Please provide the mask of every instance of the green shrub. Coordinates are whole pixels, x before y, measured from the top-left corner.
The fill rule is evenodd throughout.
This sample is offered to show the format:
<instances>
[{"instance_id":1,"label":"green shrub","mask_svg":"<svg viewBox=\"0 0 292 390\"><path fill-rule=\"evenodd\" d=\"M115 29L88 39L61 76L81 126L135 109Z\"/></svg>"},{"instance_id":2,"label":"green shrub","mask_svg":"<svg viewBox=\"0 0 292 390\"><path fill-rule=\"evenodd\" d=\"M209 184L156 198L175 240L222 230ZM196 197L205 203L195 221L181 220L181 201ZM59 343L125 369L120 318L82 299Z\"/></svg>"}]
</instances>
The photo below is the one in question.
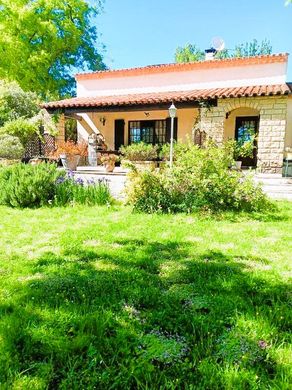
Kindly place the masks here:
<instances>
[{"instance_id":1,"label":"green shrub","mask_svg":"<svg viewBox=\"0 0 292 390\"><path fill-rule=\"evenodd\" d=\"M24 208L27 207L38 207L49 204L49 202L53 200L55 194L56 180L65 173L62 171L58 171L55 165L43 163L35 166L31 165L19 164L0 169L0 204L16 207Z\"/></svg>"},{"instance_id":2,"label":"green shrub","mask_svg":"<svg viewBox=\"0 0 292 390\"><path fill-rule=\"evenodd\" d=\"M35 116L39 111L38 99L36 94L32 92L26 92L21 89L17 83L13 82L10 83L2 80L0 80L0 128L7 122L13 121L19 118L31 118Z\"/></svg>"},{"instance_id":3,"label":"green shrub","mask_svg":"<svg viewBox=\"0 0 292 390\"><path fill-rule=\"evenodd\" d=\"M111 203L112 201L109 188L107 181L103 180L99 180L96 182L93 180L84 180L81 178L75 178L73 174L69 173L67 177L63 177L59 178L56 182L56 190L54 200L54 205L60 206L64 206L68 204L98 205L103 205Z\"/></svg>"},{"instance_id":4,"label":"green shrub","mask_svg":"<svg viewBox=\"0 0 292 390\"><path fill-rule=\"evenodd\" d=\"M167 144L163 144L159 149L159 153L158 154L160 159L164 160L169 160L170 156L170 145L169 143L165 143ZM187 148L186 144L180 143L176 143L178 142L174 141L173 148L173 160L177 159L176 158L176 155L182 153Z\"/></svg>"},{"instance_id":5,"label":"green shrub","mask_svg":"<svg viewBox=\"0 0 292 390\"><path fill-rule=\"evenodd\" d=\"M86 181L80 178L75 178L70 172L67 174L62 170L58 170L56 165L43 163L35 166L32 165L18 164L0 169L0 204L18 208L49 206L49 205L64 206L68 204L104 205L112 202L112 200L107 182L103 180L96 182L92 180Z\"/></svg>"},{"instance_id":6,"label":"green shrub","mask_svg":"<svg viewBox=\"0 0 292 390\"><path fill-rule=\"evenodd\" d=\"M18 137L16 137L6 134L0 134L0 158L9 159L20 159L22 158L24 153L24 149Z\"/></svg>"},{"instance_id":7,"label":"green shrub","mask_svg":"<svg viewBox=\"0 0 292 390\"><path fill-rule=\"evenodd\" d=\"M146 161L153 160L157 159L158 153L158 147L150 144L147 144L143 142L138 142L140 143L134 143L128 146L121 146L120 151L126 160L133 161Z\"/></svg>"},{"instance_id":8,"label":"green shrub","mask_svg":"<svg viewBox=\"0 0 292 390\"><path fill-rule=\"evenodd\" d=\"M37 134L39 130L39 127L37 123L33 123L32 120L30 120L23 118L19 118L12 121L6 122L3 127L0 128L0 135L3 134L8 134L13 136L18 137L21 142L21 144L25 147L30 138L35 134Z\"/></svg>"},{"instance_id":9,"label":"green shrub","mask_svg":"<svg viewBox=\"0 0 292 390\"><path fill-rule=\"evenodd\" d=\"M176 157L174 161L173 169L167 168L158 172L143 172L133 171L130 175L126 190L127 196L127 202L133 206L135 210L147 212L192 212L199 209L208 209L213 211L228 210L260 211L269 207L270 203L259 185L256 185L250 176L244 176L239 172L229 169L232 159L229 148L209 145L205 150L190 144L176 150Z\"/></svg>"}]
</instances>

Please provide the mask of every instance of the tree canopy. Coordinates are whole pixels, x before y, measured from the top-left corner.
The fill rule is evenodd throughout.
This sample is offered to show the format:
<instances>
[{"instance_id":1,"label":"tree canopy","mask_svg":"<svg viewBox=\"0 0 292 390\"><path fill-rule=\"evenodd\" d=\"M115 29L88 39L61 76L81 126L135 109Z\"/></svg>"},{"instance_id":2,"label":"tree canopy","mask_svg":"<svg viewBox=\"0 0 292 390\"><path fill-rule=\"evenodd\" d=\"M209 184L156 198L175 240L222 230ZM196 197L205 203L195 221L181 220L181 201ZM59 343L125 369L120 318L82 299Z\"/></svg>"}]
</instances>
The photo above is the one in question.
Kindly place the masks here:
<instances>
[{"instance_id":1,"label":"tree canopy","mask_svg":"<svg viewBox=\"0 0 292 390\"><path fill-rule=\"evenodd\" d=\"M204 59L204 51L203 51L195 45L191 44L187 44L186 46L182 47L178 47L176 50L175 56L175 60L177 63L192 62L199 61Z\"/></svg>"},{"instance_id":2,"label":"tree canopy","mask_svg":"<svg viewBox=\"0 0 292 390\"><path fill-rule=\"evenodd\" d=\"M215 58L230 58L247 57L259 55L266 55L272 53L272 47L270 42L266 39L260 42L255 39L250 42L240 43L242 44L237 44L233 50L229 50L225 49L215 54ZM186 46L182 47L177 47L175 55L175 61L179 63L184 62L199 61L204 59L204 51L199 48L195 45L191 44L187 44Z\"/></svg>"},{"instance_id":3,"label":"tree canopy","mask_svg":"<svg viewBox=\"0 0 292 390\"><path fill-rule=\"evenodd\" d=\"M56 130L56 126L52 117L44 110L40 110L38 97L37 97L36 93L28 92L23 91L16 82L5 82L0 80L0 136L7 134L16 137L18 137L23 146L25 147L30 138L35 134L39 134L40 124L49 133L54 133Z\"/></svg>"},{"instance_id":4,"label":"tree canopy","mask_svg":"<svg viewBox=\"0 0 292 390\"><path fill-rule=\"evenodd\" d=\"M98 32L92 21L102 7L101 0L95 0L94 5L85 0L0 0L0 78L17 81L22 88L27 91L32 90L36 92L44 98L61 96L72 94L75 86L72 71L77 69L86 70L96 70L105 68L101 55L97 47Z\"/></svg>"}]
</instances>

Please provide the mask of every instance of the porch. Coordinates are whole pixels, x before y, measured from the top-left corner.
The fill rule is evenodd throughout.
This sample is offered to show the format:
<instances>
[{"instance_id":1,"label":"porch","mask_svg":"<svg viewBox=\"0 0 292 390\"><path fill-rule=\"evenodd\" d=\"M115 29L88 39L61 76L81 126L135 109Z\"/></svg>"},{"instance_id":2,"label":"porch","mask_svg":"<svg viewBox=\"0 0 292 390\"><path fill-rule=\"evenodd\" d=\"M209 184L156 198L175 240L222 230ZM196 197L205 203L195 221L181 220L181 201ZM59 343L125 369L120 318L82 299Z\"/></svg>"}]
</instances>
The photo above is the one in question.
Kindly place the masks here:
<instances>
[{"instance_id":1,"label":"porch","mask_svg":"<svg viewBox=\"0 0 292 390\"><path fill-rule=\"evenodd\" d=\"M252 130L256 136L256 145L254 158L244 165L257 168L259 172L281 173L283 164L285 146L290 146L292 140L288 137L287 117L288 96L291 92L290 85L284 85L231 88L224 88L178 92L152 93L125 95L75 98L43 105L51 112L62 112L59 128L59 139L65 139L65 120L70 117L77 121L78 139L87 141L93 133L103 135L108 150L117 151L121 145L127 145L133 142L143 141L147 143L160 144L170 142L170 119L168 115L168 108L172 102L177 106L177 116L175 124L175 139L179 142L184 142L188 139L195 143L201 144L208 136L218 144L222 144L227 139L238 139L241 127L246 127Z\"/></svg>"}]
</instances>

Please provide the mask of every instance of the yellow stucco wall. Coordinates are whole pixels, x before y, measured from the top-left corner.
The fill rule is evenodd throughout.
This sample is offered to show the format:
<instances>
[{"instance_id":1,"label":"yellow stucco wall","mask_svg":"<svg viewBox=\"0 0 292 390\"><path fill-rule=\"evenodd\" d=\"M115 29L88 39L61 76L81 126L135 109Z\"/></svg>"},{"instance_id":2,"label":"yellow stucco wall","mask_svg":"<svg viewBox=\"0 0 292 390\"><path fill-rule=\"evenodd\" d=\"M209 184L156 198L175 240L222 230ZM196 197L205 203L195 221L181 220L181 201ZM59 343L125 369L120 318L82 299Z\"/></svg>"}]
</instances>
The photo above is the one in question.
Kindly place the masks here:
<instances>
[{"instance_id":1,"label":"yellow stucco wall","mask_svg":"<svg viewBox=\"0 0 292 390\"><path fill-rule=\"evenodd\" d=\"M168 110L155 110L153 111L144 111L122 112L89 113L88 115L97 129L104 135L106 144L108 145L109 149L114 149L114 134L115 120L122 119L125 121L125 138L124 143L128 145L128 121L153 120L166 119L168 116ZM198 108L188 108L186 109L178 109L177 113L178 121L178 141L185 141L188 135L191 138L193 126L198 115ZM103 126L102 119L105 118L105 123ZM82 134L86 134L83 130Z\"/></svg>"},{"instance_id":2,"label":"yellow stucco wall","mask_svg":"<svg viewBox=\"0 0 292 390\"><path fill-rule=\"evenodd\" d=\"M291 95L288 99L287 106L287 123L286 130L285 143L285 147L292 147L292 97Z\"/></svg>"}]
</instances>

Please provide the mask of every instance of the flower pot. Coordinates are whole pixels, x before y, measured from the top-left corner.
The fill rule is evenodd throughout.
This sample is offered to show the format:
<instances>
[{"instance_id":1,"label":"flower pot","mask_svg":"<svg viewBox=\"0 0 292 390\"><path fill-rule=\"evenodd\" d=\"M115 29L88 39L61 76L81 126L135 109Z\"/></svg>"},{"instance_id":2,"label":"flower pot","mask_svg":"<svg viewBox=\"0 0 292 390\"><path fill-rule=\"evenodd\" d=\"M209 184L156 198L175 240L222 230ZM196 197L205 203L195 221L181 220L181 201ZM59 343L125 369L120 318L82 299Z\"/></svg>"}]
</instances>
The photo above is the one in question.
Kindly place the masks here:
<instances>
[{"instance_id":1,"label":"flower pot","mask_svg":"<svg viewBox=\"0 0 292 390\"><path fill-rule=\"evenodd\" d=\"M32 158L34 159L30 159L29 162L31 165L38 165L43 162L43 160L39 158Z\"/></svg>"},{"instance_id":2,"label":"flower pot","mask_svg":"<svg viewBox=\"0 0 292 390\"><path fill-rule=\"evenodd\" d=\"M113 172L115 167L115 163L109 164L111 163L109 163L105 164L106 173L107 172Z\"/></svg>"},{"instance_id":3,"label":"flower pot","mask_svg":"<svg viewBox=\"0 0 292 390\"><path fill-rule=\"evenodd\" d=\"M148 169L152 170L156 168L157 164L155 161L132 161L136 168L144 170L144 169Z\"/></svg>"},{"instance_id":4,"label":"flower pot","mask_svg":"<svg viewBox=\"0 0 292 390\"><path fill-rule=\"evenodd\" d=\"M69 170L74 171L76 170L80 159L80 155L73 155L61 154L60 157L64 168Z\"/></svg>"},{"instance_id":5,"label":"flower pot","mask_svg":"<svg viewBox=\"0 0 292 390\"><path fill-rule=\"evenodd\" d=\"M235 161L235 166L236 170L241 170L242 162L243 161Z\"/></svg>"}]
</instances>

